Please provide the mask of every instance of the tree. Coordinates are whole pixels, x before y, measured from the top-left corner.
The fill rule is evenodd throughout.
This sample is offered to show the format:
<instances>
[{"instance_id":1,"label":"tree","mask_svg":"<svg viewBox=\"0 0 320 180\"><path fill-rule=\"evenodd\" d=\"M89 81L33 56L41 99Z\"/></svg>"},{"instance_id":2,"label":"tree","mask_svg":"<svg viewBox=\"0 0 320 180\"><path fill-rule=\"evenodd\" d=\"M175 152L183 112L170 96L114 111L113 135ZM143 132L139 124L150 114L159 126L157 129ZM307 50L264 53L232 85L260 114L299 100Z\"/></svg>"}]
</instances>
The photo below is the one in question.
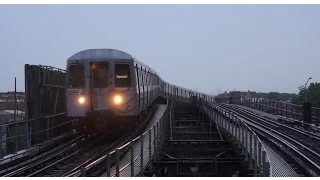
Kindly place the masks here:
<instances>
[{"instance_id":1,"label":"tree","mask_svg":"<svg viewBox=\"0 0 320 180\"><path fill-rule=\"evenodd\" d=\"M307 92L307 100L312 103L310 104L314 107L320 107L320 83L310 83L310 84L306 91L304 86L302 86L298 87L299 91L298 95L293 101L294 104L303 104L303 103L305 100L305 92Z\"/></svg>"}]
</instances>

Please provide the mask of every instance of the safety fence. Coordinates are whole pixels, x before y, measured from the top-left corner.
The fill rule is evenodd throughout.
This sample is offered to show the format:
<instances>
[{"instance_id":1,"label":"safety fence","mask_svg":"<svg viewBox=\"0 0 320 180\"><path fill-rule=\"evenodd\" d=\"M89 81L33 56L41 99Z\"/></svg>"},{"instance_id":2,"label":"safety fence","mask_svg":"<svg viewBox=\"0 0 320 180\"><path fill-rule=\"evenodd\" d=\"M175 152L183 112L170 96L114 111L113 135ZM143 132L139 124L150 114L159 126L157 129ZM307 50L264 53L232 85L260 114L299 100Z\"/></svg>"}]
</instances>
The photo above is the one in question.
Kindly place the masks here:
<instances>
[{"instance_id":1,"label":"safety fence","mask_svg":"<svg viewBox=\"0 0 320 180\"><path fill-rule=\"evenodd\" d=\"M254 172L254 176L267 177L272 176L272 169L270 169L270 160L267 154L262 142L254 131L243 121L232 112L228 111L217 106L213 104L203 103L201 105L210 118L210 120L214 121L218 127L226 132L231 136L231 140L237 142L242 151L241 154L245 155L245 161L249 161L249 169L252 169Z\"/></svg>"}]
</instances>

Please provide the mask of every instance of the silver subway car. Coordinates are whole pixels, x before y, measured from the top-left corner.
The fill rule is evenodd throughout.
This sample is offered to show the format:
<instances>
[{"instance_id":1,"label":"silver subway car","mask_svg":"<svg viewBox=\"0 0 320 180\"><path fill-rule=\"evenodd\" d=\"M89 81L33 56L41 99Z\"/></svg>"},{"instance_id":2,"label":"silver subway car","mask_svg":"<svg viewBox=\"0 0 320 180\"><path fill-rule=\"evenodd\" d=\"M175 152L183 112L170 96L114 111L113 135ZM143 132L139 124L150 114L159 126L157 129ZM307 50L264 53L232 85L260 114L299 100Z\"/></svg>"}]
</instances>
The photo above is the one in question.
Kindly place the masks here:
<instances>
[{"instance_id":1,"label":"silver subway car","mask_svg":"<svg viewBox=\"0 0 320 180\"><path fill-rule=\"evenodd\" d=\"M135 97L135 86L134 76L132 76L133 66L133 61L131 56L123 52L112 50L101 50L88 50L80 52L70 57L67 62L67 115L71 117L82 117L89 116L95 112L102 112L107 110L116 109L122 110L134 108L134 101L132 101ZM131 110L127 112L130 114Z\"/></svg>"},{"instance_id":2,"label":"silver subway car","mask_svg":"<svg viewBox=\"0 0 320 180\"><path fill-rule=\"evenodd\" d=\"M67 84L66 88L67 112L68 117L79 117L82 125L86 127L91 127L91 131L100 126L107 126L113 123L112 121L117 121L117 123L121 123L125 121L129 121L132 119L115 119L115 117L130 117L134 118L136 116L147 107L151 105L160 94L160 80L157 74L150 68L134 59L131 55L121 51L110 49L91 49L76 53L67 60Z\"/></svg>"}]
</instances>

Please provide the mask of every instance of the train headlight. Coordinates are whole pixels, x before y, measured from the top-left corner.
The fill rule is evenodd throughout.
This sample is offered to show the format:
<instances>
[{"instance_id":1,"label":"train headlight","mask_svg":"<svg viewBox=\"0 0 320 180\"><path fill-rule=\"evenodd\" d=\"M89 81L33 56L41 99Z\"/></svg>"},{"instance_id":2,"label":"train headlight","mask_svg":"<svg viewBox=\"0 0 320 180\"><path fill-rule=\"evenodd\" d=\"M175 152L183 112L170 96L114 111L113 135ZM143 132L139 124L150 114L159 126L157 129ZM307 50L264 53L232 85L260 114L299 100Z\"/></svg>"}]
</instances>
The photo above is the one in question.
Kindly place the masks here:
<instances>
[{"instance_id":1,"label":"train headlight","mask_svg":"<svg viewBox=\"0 0 320 180\"><path fill-rule=\"evenodd\" d=\"M80 104L83 104L85 102L85 98L84 97L80 97L78 101L79 101Z\"/></svg>"},{"instance_id":2,"label":"train headlight","mask_svg":"<svg viewBox=\"0 0 320 180\"><path fill-rule=\"evenodd\" d=\"M120 95L116 95L114 98L114 103L117 104L121 104L123 100L121 96Z\"/></svg>"}]
</instances>

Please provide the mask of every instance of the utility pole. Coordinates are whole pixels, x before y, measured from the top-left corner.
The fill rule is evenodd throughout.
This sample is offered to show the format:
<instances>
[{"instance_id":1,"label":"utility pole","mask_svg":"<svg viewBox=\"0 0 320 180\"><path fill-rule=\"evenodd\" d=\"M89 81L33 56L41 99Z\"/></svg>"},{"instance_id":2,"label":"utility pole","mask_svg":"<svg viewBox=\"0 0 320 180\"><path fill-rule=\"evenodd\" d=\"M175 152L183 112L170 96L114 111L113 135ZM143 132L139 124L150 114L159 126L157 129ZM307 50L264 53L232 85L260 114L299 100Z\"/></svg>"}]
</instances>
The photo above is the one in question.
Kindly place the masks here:
<instances>
[{"instance_id":1,"label":"utility pole","mask_svg":"<svg viewBox=\"0 0 320 180\"><path fill-rule=\"evenodd\" d=\"M15 88L14 95L14 123L16 120L16 110L17 106L16 108L17 104L16 106L17 101L16 94L16 78L15 76L15 80L14 84Z\"/></svg>"},{"instance_id":2,"label":"utility pole","mask_svg":"<svg viewBox=\"0 0 320 180\"><path fill-rule=\"evenodd\" d=\"M305 89L304 87L305 91L305 102L307 102L307 83L308 83L310 79L312 79L312 77L309 77L306 83L305 84Z\"/></svg>"}]
</instances>

